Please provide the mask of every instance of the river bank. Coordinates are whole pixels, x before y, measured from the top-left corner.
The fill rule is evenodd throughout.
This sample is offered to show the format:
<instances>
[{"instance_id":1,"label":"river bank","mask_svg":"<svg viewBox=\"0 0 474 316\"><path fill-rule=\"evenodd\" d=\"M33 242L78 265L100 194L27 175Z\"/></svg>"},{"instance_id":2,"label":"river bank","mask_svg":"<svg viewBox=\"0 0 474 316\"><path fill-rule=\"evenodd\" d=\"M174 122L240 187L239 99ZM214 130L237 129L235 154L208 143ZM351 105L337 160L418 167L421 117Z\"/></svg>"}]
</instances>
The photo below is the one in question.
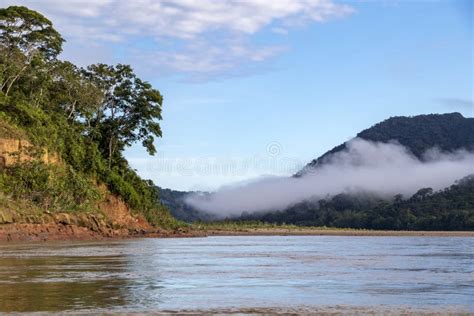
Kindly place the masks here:
<instances>
[{"instance_id":1,"label":"river bank","mask_svg":"<svg viewBox=\"0 0 474 316\"><path fill-rule=\"evenodd\" d=\"M187 237L201 237L205 235L201 232L191 231L183 229L172 230L156 229L130 229L124 228L116 229L108 228L101 231L95 231L83 226L74 225L54 224L49 223L47 224L10 224L0 225L0 243L19 242L37 242L60 241L92 241L147 237L152 238Z\"/></svg>"},{"instance_id":2,"label":"river bank","mask_svg":"<svg viewBox=\"0 0 474 316\"><path fill-rule=\"evenodd\" d=\"M216 229L206 230L206 234L210 236L273 236L283 236L287 235L292 236L374 236L422 236L445 237L474 237L474 231L392 231L370 230L348 229L326 228L306 228L302 227L292 228L253 228L236 230Z\"/></svg>"},{"instance_id":3,"label":"river bank","mask_svg":"<svg viewBox=\"0 0 474 316\"><path fill-rule=\"evenodd\" d=\"M209 229L196 229L192 227L183 227L172 230L167 230L158 228L142 227L127 228L123 227L113 227L93 218L81 226L75 221L54 223L16 223L0 225L0 243L17 242L75 241L85 241L114 239L137 238L201 237L214 236L361 236L372 237L397 236L456 237L474 237L474 231L385 231L327 228L306 228L302 227L286 228L275 227L269 228Z\"/></svg>"},{"instance_id":4,"label":"river bank","mask_svg":"<svg viewBox=\"0 0 474 316\"><path fill-rule=\"evenodd\" d=\"M0 244L12 242L38 242L61 241L92 241L137 238L149 238L192 237L201 237L208 236L201 232L191 231L183 229L172 230L156 229L143 230L137 229L111 229L101 232L91 230L88 228L75 225L51 224L8 224L6 225L0 225Z\"/></svg>"},{"instance_id":5,"label":"river bank","mask_svg":"<svg viewBox=\"0 0 474 316\"><path fill-rule=\"evenodd\" d=\"M169 228L166 229L152 226L141 216L132 216L128 210L121 209L120 207L114 208L111 207L103 213L87 213L83 212L73 213L59 212L61 213L52 213L47 211L39 212L24 212L0 210L0 243L13 242L29 242L98 240L132 238L137 237L186 237L203 236L202 232L192 232L185 227L179 227L175 229Z\"/></svg>"}]
</instances>

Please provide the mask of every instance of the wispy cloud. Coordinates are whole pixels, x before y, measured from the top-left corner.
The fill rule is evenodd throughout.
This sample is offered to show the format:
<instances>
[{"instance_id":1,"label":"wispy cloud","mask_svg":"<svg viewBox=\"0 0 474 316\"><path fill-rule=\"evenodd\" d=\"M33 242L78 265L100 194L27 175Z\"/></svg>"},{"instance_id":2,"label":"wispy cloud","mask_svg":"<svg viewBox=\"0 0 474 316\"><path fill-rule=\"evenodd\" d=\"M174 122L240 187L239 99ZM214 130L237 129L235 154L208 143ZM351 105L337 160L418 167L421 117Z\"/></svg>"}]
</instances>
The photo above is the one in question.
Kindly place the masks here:
<instances>
[{"instance_id":1,"label":"wispy cloud","mask_svg":"<svg viewBox=\"0 0 474 316\"><path fill-rule=\"evenodd\" d=\"M136 0L132 1L112 0L44 0L40 1L30 0L0 0L3 6L21 4L40 11L52 19L56 26L70 42L90 43L94 41L106 44L111 42L126 44L130 47L130 43L146 39L152 42L153 55L157 61L153 64L160 70L169 70L190 76L202 77L206 76L213 77L233 72L244 64L258 64L273 58L286 49L278 45L253 45L249 40L252 36L268 27L284 35L296 24L318 22L323 22L347 16L354 12L353 7L345 4L338 4L331 0L280 0L276 1L260 0L229 0L225 1L203 0ZM160 46L163 41L176 41L172 48ZM237 38L237 42L228 40Z\"/></svg>"},{"instance_id":2,"label":"wispy cloud","mask_svg":"<svg viewBox=\"0 0 474 316\"><path fill-rule=\"evenodd\" d=\"M205 81L210 78L217 79L233 76L238 76L245 75L254 72L257 67L261 72L263 69L263 62L273 58L285 51L288 47L275 45L259 46L252 45L243 40L224 40L218 43L213 43L207 40L196 40L190 42L178 51L165 51L153 50L145 52L143 51L136 51L134 55L139 59L145 59L151 62L147 65L152 65L154 69L159 69L163 72L172 74L177 73L186 75L187 81L198 82Z\"/></svg>"},{"instance_id":3,"label":"wispy cloud","mask_svg":"<svg viewBox=\"0 0 474 316\"><path fill-rule=\"evenodd\" d=\"M315 201L341 193L371 192L383 197L390 198L400 193L407 197L424 187L431 187L436 191L452 185L455 181L474 173L474 152L469 152L462 150L450 153L443 153L434 148L426 152L425 160L421 161L417 158L406 148L396 143L377 143L357 138L350 141L346 150L338 152L328 157L324 164L299 178L293 177L268 177L251 182L223 187L209 195L192 194L187 197L187 203L194 207L223 217L239 215L244 211L250 212L282 210L301 201L310 200Z\"/></svg>"}]
</instances>

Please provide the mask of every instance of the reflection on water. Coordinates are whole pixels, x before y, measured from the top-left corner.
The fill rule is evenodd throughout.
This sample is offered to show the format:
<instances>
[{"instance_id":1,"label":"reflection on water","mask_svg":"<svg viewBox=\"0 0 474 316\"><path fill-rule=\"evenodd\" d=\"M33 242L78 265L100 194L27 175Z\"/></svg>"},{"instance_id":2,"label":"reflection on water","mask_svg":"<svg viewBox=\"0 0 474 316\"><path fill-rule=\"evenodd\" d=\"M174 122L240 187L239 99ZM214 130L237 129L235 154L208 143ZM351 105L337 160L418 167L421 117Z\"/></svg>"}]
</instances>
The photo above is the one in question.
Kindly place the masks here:
<instances>
[{"instance_id":1,"label":"reflection on water","mask_svg":"<svg viewBox=\"0 0 474 316\"><path fill-rule=\"evenodd\" d=\"M17 311L147 311L197 309L240 309L258 307L283 308L305 308L334 305L363 306L401 306L442 309L446 307L474 311L472 300L474 296L474 238L414 237L259 236L260 237L219 237L184 239L151 239L85 243L1 245L0 250L0 311L8 312Z\"/></svg>"}]
</instances>

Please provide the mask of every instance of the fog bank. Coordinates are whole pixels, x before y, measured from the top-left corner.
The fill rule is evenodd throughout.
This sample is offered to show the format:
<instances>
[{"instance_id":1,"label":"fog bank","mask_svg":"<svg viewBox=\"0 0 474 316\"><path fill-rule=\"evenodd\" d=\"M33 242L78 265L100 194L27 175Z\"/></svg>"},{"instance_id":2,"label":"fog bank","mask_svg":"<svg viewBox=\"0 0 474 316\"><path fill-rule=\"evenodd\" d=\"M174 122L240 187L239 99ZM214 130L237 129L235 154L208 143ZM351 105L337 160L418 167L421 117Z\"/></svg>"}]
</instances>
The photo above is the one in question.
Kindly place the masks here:
<instances>
[{"instance_id":1,"label":"fog bank","mask_svg":"<svg viewBox=\"0 0 474 316\"><path fill-rule=\"evenodd\" d=\"M238 215L245 211L250 212L276 210L280 210L307 199L316 199L346 192L369 191L385 196L392 196L399 193L409 197L422 187L432 187L435 191L449 186L459 179L474 173L474 153L461 150L450 154L442 153L435 149L427 151L423 162L416 158L404 147L395 143L376 143L356 138L349 142L346 150L334 154L327 158L322 166L308 172L300 178L288 177L271 177L263 178L241 185L223 187L215 192L207 195L192 194L186 197L186 203L193 207L222 217Z\"/></svg>"}]
</instances>

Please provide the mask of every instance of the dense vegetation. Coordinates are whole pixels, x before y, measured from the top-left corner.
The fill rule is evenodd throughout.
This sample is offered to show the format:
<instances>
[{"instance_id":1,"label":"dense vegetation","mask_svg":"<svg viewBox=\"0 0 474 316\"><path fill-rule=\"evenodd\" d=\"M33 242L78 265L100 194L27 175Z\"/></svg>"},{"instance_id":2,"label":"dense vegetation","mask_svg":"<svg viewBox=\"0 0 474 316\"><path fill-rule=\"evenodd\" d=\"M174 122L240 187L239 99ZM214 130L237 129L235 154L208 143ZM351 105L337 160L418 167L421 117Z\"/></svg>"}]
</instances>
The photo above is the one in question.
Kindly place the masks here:
<instances>
[{"instance_id":1,"label":"dense vegetation","mask_svg":"<svg viewBox=\"0 0 474 316\"><path fill-rule=\"evenodd\" d=\"M360 194L356 195L340 194L325 200L303 202L282 211L259 214L244 214L239 220L255 220L272 223L282 223L310 226L323 226L343 228L353 228L403 230L474 230L474 174L457 182L450 187L435 193L431 188L422 188L418 192L408 199L402 199L401 195L394 196L392 200L388 200L369 194Z\"/></svg>"},{"instance_id":2,"label":"dense vegetation","mask_svg":"<svg viewBox=\"0 0 474 316\"><path fill-rule=\"evenodd\" d=\"M245 214L232 220L238 222L259 221L264 223L289 224L308 226L323 226L343 228L385 229L404 230L474 230L474 179L469 177L442 191L436 192L429 188L422 189L411 198L403 199L401 194L390 199L380 197L368 192L355 195L340 194L317 201L304 201L284 210L255 214ZM389 119L361 132L357 136L364 139L380 142L397 141L409 149L414 155L423 160L425 151L436 147L445 152L450 152L461 149L474 150L474 119L465 117L457 113L440 115L423 115L412 117L397 117ZM184 204L180 209L194 215L186 217L180 211L176 215L185 221L210 220L204 217L203 213ZM345 149L346 144L342 144L310 163L308 167L318 169L331 154ZM178 194L167 194L168 205L182 204L183 191ZM304 174L304 170L296 176Z\"/></svg>"},{"instance_id":3,"label":"dense vegetation","mask_svg":"<svg viewBox=\"0 0 474 316\"><path fill-rule=\"evenodd\" d=\"M173 216L178 219L182 221L190 223L200 221L208 222L217 219L214 215L204 212L200 211L185 203L185 195L195 193L193 192L178 191L174 190L161 188L157 187L156 190L159 195L161 203L168 208Z\"/></svg>"},{"instance_id":4,"label":"dense vegetation","mask_svg":"<svg viewBox=\"0 0 474 316\"><path fill-rule=\"evenodd\" d=\"M24 200L38 207L52 211L94 211L104 192L102 186L121 197L131 209L141 214L152 224L164 226L176 225L176 222L159 200L160 193L164 204L172 209L173 214L184 221L213 220L211 215L195 210L184 203L183 198L186 193L158 188L150 181L141 179L129 165L123 154L125 148L140 142L150 154L155 154L154 137L161 137L160 121L163 98L159 91L138 77L130 66L97 64L81 68L69 62L58 59L64 40L46 17L25 7L12 6L0 10L0 139L12 138L28 140L31 145L22 148L14 165L0 171L0 200ZM474 229L474 178L469 177L440 192L434 192L429 188L422 189L412 197L405 200L398 196L388 201L368 193L356 195L340 194L323 200L302 202L288 209L264 214L243 215L240 219L273 223L352 228L443 230ZM425 150L436 147L443 151L452 151L460 149L474 150L474 119L454 113L442 115L424 115L413 117L393 117L356 135L364 139L378 142L397 141L422 160ZM346 144L341 144L309 164L309 168L317 168L331 154L345 149ZM45 163L41 158L47 152L58 156L58 163ZM39 159L19 159L25 155Z\"/></svg>"},{"instance_id":5,"label":"dense vegetation","mask_svg":"<svg viewBox=\"0 0 474 316\"><path fill-rule=\"evenodd\" d=\"M258 220L276 223L288 223L300 225L323 226L346 228L429 230L474 230L474 181L471 176L442 191L435 192L430 188L422 189L411 198L404 200L401 195L396 195L391 201L368 193L355 195L341 194L319 201L306 201L281 211L263 214L243 215L242 220ZM396 141L405 147L421 160L425 159L424 154L428 149L437 148L444 152L451 152L462 149L474 151L474 118L464 118L459 112L449 114L438 114L422 115L411 117L394 117L377 124L357 134L359 138L376 142ZM310 163L295 176L302 176L309 169L316 170L325 163L330 155L346 149L346 142L334 148Z\"/></svg>"},{"instance_id":6,"label":"dense vegetation","mask_svg":"<svg viewBox=\"0 0 474 316\"><path fill-rule=\"evenodd\" d=\"M124 149L137 142L141 143L151 155L157 152L153 144L154 137L161 137L160 125L156 122L161 119L162 95L148 83L138 78L130 66L98 64L80 68L69 62L58 59L64 40L46 17L25 7L12 6L0 10L0 137L25 137L32 145L28 154L41 156L45 150L60 156L60 164L44 164L41 160L27 161L19 159L14 167L3 170L0 174L0 193L14 199L27 199L45 208L66 210L87 209L91 210L100 198L99 184L105 184L110 191L118 195L134 210L143 214L148 221L156 225L171 225L174 220L159 202L152 182L141 179L129 165L123 155Z\"/></svg>"}]
</instances>

